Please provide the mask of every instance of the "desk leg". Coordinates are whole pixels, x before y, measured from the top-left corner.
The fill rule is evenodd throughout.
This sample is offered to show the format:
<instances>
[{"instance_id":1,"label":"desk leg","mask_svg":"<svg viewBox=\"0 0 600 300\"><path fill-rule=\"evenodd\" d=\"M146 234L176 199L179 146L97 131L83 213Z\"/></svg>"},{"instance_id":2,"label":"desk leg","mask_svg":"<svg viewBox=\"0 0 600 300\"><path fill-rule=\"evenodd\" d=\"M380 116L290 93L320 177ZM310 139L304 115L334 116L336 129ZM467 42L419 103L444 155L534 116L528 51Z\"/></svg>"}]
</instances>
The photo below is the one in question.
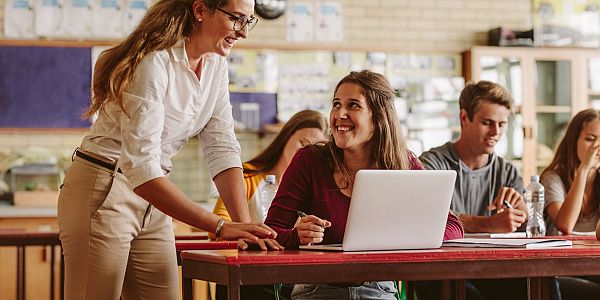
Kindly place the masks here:
<instances>
[{"instance_id":1,"label":"desk leg","mask_svg":"<svg viewBox=\"0 0 600 300\"><path fill-rule=\"evenodd\" d=\"M441 289L441 299L447 300L451 300L452 298L452 281L450 280L445 280L441 281L442 288Z\"/></svg>"},{"instance_id":2,"label":"desk leg","mask_svg":"<svg viewBox=\"0 0 600 300\"><path fill-rule=\"evenodd\" d=\"M54 300L55 298L55 246L51 245L50 247L51 251L50 268L50 300Z\"/></svg>"},{"instance_id":3,"label":"desk leg","mask_svg":"<svg viewBox=\"0 0 600 300\"><path fill-rule=\"evenodd\" d=\"M193 300L193 282L191 278L183 277L182 288L182 296L183 300Z\"/></svg>"},{"instance_id":4,"label":"desk leg","mask_svg":"<svg viewBox=\"0 0 600 300\"><path fill-rule=\"evenodd\" d=\"M60 247L60 254L61 252L60 259L60 299L63 300L64 300L64 277L65 273L64 268L64 257L62 249L62 244Z\"/></svg>"},{"instance_id":5,"label":"desk leg","mask_svg":"<svg viewBox=\"0 0 600 300\"><path fill-rule=\"evenodd\" d=\"M20 300L24 300L25 298L25 262L26 258L25 255L25 247L23 246L17 246L17 299Z\"/></svg>"},{"instance_id":6,"label":"desk leg","mask_svg":"<svg viewBox=\"0 0 600 300\"><path fill-rule=\"evenodd\" d=\"M241 299L240 290L240 282L237 276L237 274L230 274L228 286L228 299L231 300L239 300Z\"/></svg>"},{"instance_id":7,"label":"desk leg","mask_svg":"<svg viewBox=\"0 0 600 300\"><path fill-rule=\"evenodd\" d=\"M549 300L549 286L550 278L546 277L532 277L528 279L528 299L533 300Z\"/></svg>"},{"instance_id":8,"label":"desk leg","mask_svg":"<svg viewBox=\"0 0 600 300\"><path fill-rule=\"evenodd\" d=\"M465 280L455 280L455 296L457 300L465 300L466 298L465 284Z\"/></svg>"}]
</instances>

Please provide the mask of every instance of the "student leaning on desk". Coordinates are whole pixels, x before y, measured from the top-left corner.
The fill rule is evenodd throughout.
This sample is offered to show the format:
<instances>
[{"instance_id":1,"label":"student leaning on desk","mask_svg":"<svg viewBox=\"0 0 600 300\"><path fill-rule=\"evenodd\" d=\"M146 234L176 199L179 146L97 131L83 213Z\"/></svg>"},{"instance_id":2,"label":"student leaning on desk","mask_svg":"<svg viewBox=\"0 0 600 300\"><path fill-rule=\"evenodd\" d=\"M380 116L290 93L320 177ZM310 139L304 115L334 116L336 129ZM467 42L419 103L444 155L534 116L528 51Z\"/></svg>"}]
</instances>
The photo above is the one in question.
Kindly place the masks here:
<instances>
[{"instance_id":1,"label":"student leaning on desk","mask_svg":"<svg viewBox=\"0 0 600 300\"><path fill-rule=\"evenodd\" d=\"M258 20L253 17L254 0L159 0L153 4L139 24L125 40L101 54L94 69L92 102L86 117L97 114L98 118L74 155L74 161L68 170L59 196L58 211L59 232L65 259L65 299L171 299L179 299L179 289L175 245L171 217L213 233L225 239L242 238L264 244L258 238L275 237L276 233L265 225L227 222L197 205L167 179L173 157L191 136L199 136L215 183L235 221L250 222L245 199L239 145L234 134L231 106L229 102L227 56L237 39L245 39Z\"/></svg>"},{"instance_id":2,"label":"student leaning on desk","mask_svg":"<svg viewBox=\"0 0 600 300\"><path fill-rule=\"evenodd\" d=\"M352 72L341 80L335 89L329 121L332 132L331 138L327 143L306 147L297 153L283 176L277 195L273 201L265 223L278 232L277 240L287 248L294 248L311 243L338 243L342 242L356 172L361 169L422 169L420 162L406 147L394 106L394 91L385 77L380 74L365 70L360 72ZM347 299L351 293L354 299L396 299L397 288L392 281L331 284L295 284L291 295L292 299ZM444 239L459 238L463 236L462 226L456 217L449 211ZM298 224L294 226L298 218L298 211L305 211L308 215L301 218Z\"/></svg>"},{"instance_id":3,"label":"student leaning on desk","mask_svg":"<svg viewBox=\"0 0 600 300\"><path fill-rule=\"evenodd\" d=\"M575 231L580 232L591 232L595 230L600 218L600 177L597 173L600 169L600 110L588 109L577 113L569 123L565 134L558 145L555 155L551 163L542 173L541 179L545 189L545 210L548 235L571 234ZM600 294L600 276L586 276L584 277L558 277L562 299L596 299Z\"/></svg>"},{"instance_id":4,"label":"student leaning on desk","mask_svg":"<svg viewBox=\"0 0 600 300\"><path fill-rule=\"evenodd\" d=\"M461 93L459 100L461 132L458 140L426 151L419 157L426 169L445 170L455 170L458 174L451 202L451 210L458 215L467 232L472 233L482 232L491 233L513 232L524 227L527 217L527 209L523 200L524 187L522 178L514 165L494 152L495 147L505 131L514 101L509 91L500 85L489 81L468 82ZM467 299L527 299L527 279L494 279L492 280L470 280L466 282ZM441 282L417 282L415 286L419 299L439 299L441 295ZM553 290L550 297L558 297L557 292Z\"/></svg>"}]
</instances>

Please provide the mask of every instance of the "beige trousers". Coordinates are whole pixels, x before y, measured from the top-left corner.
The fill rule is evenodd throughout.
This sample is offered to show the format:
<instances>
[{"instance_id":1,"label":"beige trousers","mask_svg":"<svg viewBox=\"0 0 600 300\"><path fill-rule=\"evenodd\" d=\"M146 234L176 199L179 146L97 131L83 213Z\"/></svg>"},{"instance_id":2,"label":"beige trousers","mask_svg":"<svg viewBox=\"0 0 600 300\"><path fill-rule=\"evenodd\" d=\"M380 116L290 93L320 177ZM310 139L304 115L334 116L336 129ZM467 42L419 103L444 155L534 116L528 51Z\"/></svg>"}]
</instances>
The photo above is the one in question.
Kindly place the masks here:
<instances>
[{"instance_id":1,"label":"beige trousers","mask_svg":"<svg viewBox=\"0 0 600 300\"><path fill-rule=\"evenodd\" d=\"M124 299L178 299L178 275L174 237L171 218L152 206L146 201L134 193L131 186L124 175L101 167L75 156L72 165L67 172L60 193L58 205L59 236L62 243L65 262L65 299L119 299L120 295Z\"/></svg>"}]
</instances>

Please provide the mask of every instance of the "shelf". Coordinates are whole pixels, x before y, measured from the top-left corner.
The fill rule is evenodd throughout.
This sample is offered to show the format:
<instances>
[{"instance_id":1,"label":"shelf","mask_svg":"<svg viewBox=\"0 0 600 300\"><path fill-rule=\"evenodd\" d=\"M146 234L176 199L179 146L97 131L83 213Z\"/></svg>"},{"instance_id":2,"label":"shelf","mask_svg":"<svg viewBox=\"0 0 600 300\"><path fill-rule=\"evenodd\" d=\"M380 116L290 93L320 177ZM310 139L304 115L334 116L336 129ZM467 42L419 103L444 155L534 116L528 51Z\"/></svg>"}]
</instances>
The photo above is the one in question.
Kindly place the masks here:
<instances>
[{"instance_id":1,"label":"shelf","mask_svg":"<svg viewBox=\"0 0 600 300\"><path fill-rule=\"evenodd\" d=\"M539 113L571 113L571 107L569 106L558 106L542 105L538 105L540 106L536 106L536 112Z\"/></svg>"},{"instance_id":2,"label":"shelf","mask_svg":"<svg viewBox=\"0 0 600 300\"><path fill-rule=\"evenodd\" d=\"M28 40L6 39L0 39L0 46L20 46L43 47L75 47L84 48L96 46L109 46L114 45L119 41L113 40Z\"/></svg>"},{"instance_id":3,"label":"shelf","mask_svg":"<svg viewBox=\"0 0 600 300\"><path fill-rule=\"evenodd\" d=\"M260 49L283 50L318 51L363 51L367 52L371 51L384 52L412 52L435 53L458 53L465 50L463 47L432 47L397 45L386 45L382 46L366 45L357 45L350 42L337 42L333 43L311 42L270 41L254 42L251 38L248 40L241 41L235 45L234 49ZM13 39L4 39L0 38L0 46L28 46L51 47L82 47L105 46L111 46L115 45L121 41L121 39L109 40L78 40L56 39L23 40Z\"/></svg>"}]
</instances>

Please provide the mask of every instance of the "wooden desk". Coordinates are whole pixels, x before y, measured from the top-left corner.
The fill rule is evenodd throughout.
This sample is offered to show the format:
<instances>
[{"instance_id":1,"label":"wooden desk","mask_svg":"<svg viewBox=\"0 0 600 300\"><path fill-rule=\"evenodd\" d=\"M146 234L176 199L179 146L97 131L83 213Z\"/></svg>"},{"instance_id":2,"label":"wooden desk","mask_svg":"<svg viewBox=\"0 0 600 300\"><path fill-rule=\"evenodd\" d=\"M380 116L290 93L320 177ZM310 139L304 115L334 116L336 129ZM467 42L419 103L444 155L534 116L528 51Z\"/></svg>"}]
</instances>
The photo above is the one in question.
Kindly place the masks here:
<instances>
[{"instance_id":1,"label":"wooden desk","mask_svg":"<svg viewBox=\"0 0 600 300\"><path fill-rule=\"evenodd\" d=\"M55 248L61 246L58 233L56 230L47 231L16 229L0 229L0 246L10 246L17 247L17 264L16 297L19 300L26 299L26 257L25 246L50 246L50 300L55 299L55 275L56 271L55 254ZM237 242L212 242L208 240L208 233L204 232L180 234L175 236L176 240L176 248L178 255L178 264L180 261L179 253L183 250L198 249L237 249ZM59 298L63 300L64 262L61 254L60 259L60 285Z\"/></svg>"},{"instance_id":2,"label":"wooden desk","mask_svg":"<svg viewBox=\"0 0 600 300\"><path fill-rule=\"evenodd\" d=\"M446 248L430 250L418 250L391 252L324 252L291 250L266 252L258 251L219 250L183 251L181 255L183 270L183 299L192 299L192 278L228 285L229 299L239 299L241 285L261 285L279 283L321 283L354 282L382 280L447 280L485 278L511 278L526 277L530 278L529 291L531 299L548 299L547 288L549 278L555 276L600 275L600 242L593 240L576 240L573 248L561 248L536 250L512 248L508 249L488 248Z\"/></svg>"}]
</instances>

